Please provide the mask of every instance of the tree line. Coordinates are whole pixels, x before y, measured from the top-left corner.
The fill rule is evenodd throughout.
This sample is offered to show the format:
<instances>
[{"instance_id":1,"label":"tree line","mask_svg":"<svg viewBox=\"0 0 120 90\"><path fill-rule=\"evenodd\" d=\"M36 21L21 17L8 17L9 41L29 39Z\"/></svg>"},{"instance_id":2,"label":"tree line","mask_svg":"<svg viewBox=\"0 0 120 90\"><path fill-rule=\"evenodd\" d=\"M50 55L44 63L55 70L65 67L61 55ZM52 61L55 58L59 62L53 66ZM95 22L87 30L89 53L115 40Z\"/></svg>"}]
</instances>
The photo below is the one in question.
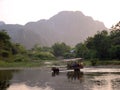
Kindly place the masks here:
<instances>
[{"instance_id":1,"label":"tree line","mask_svg":"<svg viewBox=\"0 0 120 90\"><path fill-rule=\"evenodd\" d=\"M92 37L88 37L83 43L79 43L75 46L74 47L70 47L70 46L65 44L64 42L60 43L56 43L50 47L41 47L41 46L36 44L32 49L28 50L27 50L21 45L20 44L11 42L10 36L5 32L5 30L0 31L0 60L5 61L18 61L35 60L51 60L61 58L79 58L77 57L88 59L96 59L105 60L109 59L110 60L115 59L120 60L120 22L117 23L117 24L111 27L111 29L107 30L99 31L93 36Z\"/></svg>"},{"instance_id":2,"label":"tree line","mask_svg":"<svg viewBox=\"0 0 120 90\"><path fill-rule=\"evenodd\" d=\"M89 37L82 43L78 43L75 47L71 48L72 47L68 46L64 43L58 44L58 43L53 45L53 49L55 54L53 55L58 56L63 56L65 58L71 58L78 57L88 59L92 59L107 60L111 60L115 59L120 60L120 22L117 23L117 24L113 26L108 30L98 31L94 36L90 37Z\"/></svg>"}]
</instances>

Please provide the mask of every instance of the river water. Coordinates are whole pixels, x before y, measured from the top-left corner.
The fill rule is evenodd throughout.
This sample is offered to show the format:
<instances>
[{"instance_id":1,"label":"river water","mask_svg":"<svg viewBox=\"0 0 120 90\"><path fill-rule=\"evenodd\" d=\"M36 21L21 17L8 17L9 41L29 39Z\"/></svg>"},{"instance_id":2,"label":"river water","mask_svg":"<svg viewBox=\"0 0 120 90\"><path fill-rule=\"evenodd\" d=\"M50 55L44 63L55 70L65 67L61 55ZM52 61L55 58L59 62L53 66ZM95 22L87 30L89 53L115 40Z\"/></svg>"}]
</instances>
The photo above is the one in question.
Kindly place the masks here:
<instances>
[{"instance_id":1,"label":"river water","mask_svg":"<svg viewBox=\"0 0 120 90\"><path fill-rule=\"evenodd\" d=\"M7 70L0 70L0 90L120 90L120 69L118 68L85 68L79 73L77 73L77 74L72 71L62 71L58 74L60 75L52 75L52 73L49 68L45 69L38 68L36 69L18 69L11 70L13 69Z\"/></svg>"}]
</instances>

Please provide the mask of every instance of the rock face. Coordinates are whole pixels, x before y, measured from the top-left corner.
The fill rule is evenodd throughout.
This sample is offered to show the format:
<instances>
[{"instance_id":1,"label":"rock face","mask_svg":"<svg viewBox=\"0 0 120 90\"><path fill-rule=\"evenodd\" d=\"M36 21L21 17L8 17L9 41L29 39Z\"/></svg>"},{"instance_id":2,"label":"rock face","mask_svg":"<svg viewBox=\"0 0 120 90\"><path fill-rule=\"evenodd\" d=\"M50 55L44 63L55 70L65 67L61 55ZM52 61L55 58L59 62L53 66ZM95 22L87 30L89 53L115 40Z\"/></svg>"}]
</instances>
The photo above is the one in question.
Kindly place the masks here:
<instances>
[{"instance_id":1,"label":"rock face","mask_svg":"<svg viewBox=\"0 0 120 90\"><path fill-rule=\"evenodd\" d=\"M91 17L87 16L85 16L82 12L78 11L75 12L71 11L63 11L52 17L48 20L40 20L36 22L30 22L23 26L21 25L10 25L3 23L5 22L0 22L0 29L4 29L8 32L11 37L12 41L23 44L24 45L28 48L34 47L32 45L39 44L42 46L50 46L57 42L64 42L69 45L73 46L85 40L88 36L92 36L93 35L98 31L105 29L107 28L105 26L102 22L93 20Z\"/></svg>"}]
</instances>

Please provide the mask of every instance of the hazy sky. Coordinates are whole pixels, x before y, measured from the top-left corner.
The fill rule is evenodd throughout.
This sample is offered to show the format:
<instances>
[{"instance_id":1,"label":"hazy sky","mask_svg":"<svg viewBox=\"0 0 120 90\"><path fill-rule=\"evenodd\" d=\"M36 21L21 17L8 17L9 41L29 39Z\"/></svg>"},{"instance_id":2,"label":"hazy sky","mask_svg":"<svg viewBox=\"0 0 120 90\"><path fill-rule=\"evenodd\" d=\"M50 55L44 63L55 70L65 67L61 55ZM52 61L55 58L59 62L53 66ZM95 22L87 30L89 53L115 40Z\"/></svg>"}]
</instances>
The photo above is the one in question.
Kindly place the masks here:
<instances>
[{"instance_id":1,"label":"hazy sky","mask_svg":"<svg viewBox=\"0 0 120 90\"><path fill-rule=\"evenodd\" d=\"M104 22L104 23L108 28L112 26L113 24L117 23L120 19L120 0L0 0L0 21L4 21L5 23L18 24L24 24L30 21L37 21L41 19L48 19L54 15L61 11L82 11L86 16L90 16L94 18L92 19L98 20Z\"/></svg>"}]
</instances>

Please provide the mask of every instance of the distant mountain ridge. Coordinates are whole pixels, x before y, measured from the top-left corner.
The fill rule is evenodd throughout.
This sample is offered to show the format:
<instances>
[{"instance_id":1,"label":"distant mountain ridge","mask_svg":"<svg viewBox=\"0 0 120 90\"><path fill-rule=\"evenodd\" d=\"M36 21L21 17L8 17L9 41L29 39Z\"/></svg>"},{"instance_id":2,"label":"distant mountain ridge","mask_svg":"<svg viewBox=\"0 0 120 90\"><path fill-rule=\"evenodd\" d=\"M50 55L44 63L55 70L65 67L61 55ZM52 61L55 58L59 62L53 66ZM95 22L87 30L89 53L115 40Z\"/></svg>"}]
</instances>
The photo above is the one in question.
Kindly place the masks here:
<instances>
[{"instance_id":1,"label":"distant mountain ridge","mask_svg":"<svg viewBox=\"0 0 120 90\"><path fill-rule=\"evenodd\" d=\"M85 16L82 12L78 11L75 12L71 11L64 11L60 12L54 16L47 20L43 19L36 22L28 22L26 25L22 26L23 25L5 24L4 22L0 22L0 29L4 29L7 30L7 31L11 37L13 42L21 43L22 44L28 48L30 48L34 46L36 44L40 44L42 46L50 46L57 42L64 42L69 45L73 46L85 40L88 36L92 36L93 35L98 31L106 29L105 25L102 22L93 20L93 18L88 16Z\"/></svg>"}]
</instances>

